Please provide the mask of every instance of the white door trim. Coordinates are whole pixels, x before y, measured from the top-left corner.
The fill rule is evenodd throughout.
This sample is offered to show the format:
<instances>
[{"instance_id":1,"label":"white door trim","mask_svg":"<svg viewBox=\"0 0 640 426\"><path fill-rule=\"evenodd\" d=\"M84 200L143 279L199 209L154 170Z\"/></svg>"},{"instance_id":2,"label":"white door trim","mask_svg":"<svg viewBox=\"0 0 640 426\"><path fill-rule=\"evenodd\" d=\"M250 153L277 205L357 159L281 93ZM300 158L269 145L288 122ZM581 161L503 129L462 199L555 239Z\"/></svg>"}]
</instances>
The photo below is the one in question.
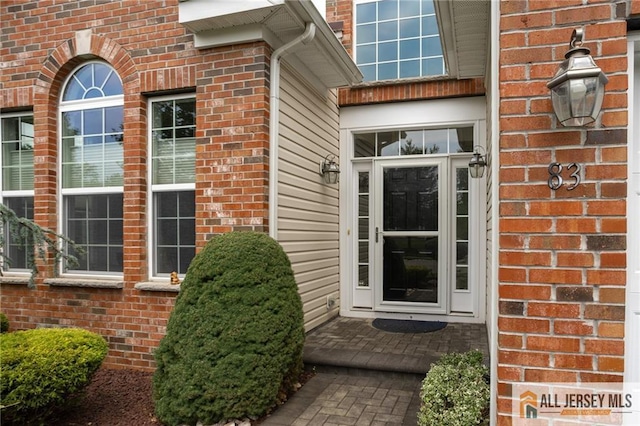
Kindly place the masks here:
<instances>
[{"instance_id":1,"label":"white door trim","mask_svg":"<svg viewBox=\"0 0 640 426\"><path fill-rule=\"evenodd\" d=\"M628 35L628 70L629 74L628 103L629 122L628 135L628 168L629 172L627 206L628 233L627 238L627 277L626 300L625 342L625 365L624 380L627 385L637 387L640 382L640 338L640 281L640 228L631 225L630 219L640 217L640 33ZM636 407L634 399L634 411L626 414L624 420L624 424L633 425L640 424L640 407Z\"/></svg>"}]
</instances>

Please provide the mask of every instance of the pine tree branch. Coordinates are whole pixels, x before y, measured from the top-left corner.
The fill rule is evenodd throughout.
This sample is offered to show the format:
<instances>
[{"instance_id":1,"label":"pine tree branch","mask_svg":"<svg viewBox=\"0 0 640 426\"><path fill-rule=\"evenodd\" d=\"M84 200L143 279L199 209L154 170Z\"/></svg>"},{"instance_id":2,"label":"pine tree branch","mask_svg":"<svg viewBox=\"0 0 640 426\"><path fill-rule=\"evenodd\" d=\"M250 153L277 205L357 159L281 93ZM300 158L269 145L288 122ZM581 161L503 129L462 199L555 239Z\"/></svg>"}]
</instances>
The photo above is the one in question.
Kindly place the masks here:
<instances>
[{"instance_id":1,"label":"pine tree branch","mask_svg":"<svg viewBox=\"0 0 640 426\"><path fill-rule=\"evenodd\" d=\"M31 271L29 282L29 288L35 288L35 278L39 272L37 259L46 264L48 252L54 255L56 266L62 259L67 265L78 266L78 259L66 251L61 247L66 246L79 254L84 254L84 250L67 237L54 231L39 225L32 220L19 216L4 204L0 204L0 217L2 226L7 228L8 232L0 232L0 246L6 247L6 239L10 236L12 244L24 246L26 251L27 266ZM6 249L0 251L0 264L11 266L11 259L7 256ZM0 268L0 276L3 272Z\"/></svg>"}]
</instances>

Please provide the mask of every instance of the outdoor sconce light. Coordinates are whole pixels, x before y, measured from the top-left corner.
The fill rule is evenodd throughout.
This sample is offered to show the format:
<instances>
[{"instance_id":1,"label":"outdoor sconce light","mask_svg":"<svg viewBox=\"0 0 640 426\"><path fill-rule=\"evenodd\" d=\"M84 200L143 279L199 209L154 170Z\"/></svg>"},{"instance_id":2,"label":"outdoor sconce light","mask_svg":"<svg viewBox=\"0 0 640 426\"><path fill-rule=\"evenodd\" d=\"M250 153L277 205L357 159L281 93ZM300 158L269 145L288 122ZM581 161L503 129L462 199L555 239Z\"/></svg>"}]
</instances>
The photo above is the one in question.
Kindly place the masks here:
<instances>
[{"instance_id":1,"label":"outdoor sconce light","mask_svg":"<svg viewBox=\"0 0 640 426\"><path fill-rule=\"evenodd\" d=\"M335 161L335 156L329 153L320 164L320 173L323 177L325 183L330 184L337 184L339 181L339 176L340 170L338 165Z\"/></svg>"},{"instance_id":2,"label":"outdoor sconce light","mask_svg":"<svg viewBox=\"0 0 640 426\"><path fill-rule=\"evenodd\" d=\"M486 164L486 160L485 155L481 155L478 149L482 149L484 151L482 147L478 145L474 147L474 152L472 157L469 163L469 170L471 178L479 178L483 177Z\"/></svg>"},{"instance_id":3,"label":"outdoor sconce light","mask_svg":"<svg viewBox=\"0 0 640 426\"><path fill-rule=\"evenodd\" d=\"M609 80L594 61L588 48L582 47L583 29L574 29L570 44L571 49L565 53L565 58L554 77L547 85L551 92L551 97L554 111L558 119L563 126L583 126L596 120L602 105L604 94L604 87Z\"/></svg>"}]
</instances>

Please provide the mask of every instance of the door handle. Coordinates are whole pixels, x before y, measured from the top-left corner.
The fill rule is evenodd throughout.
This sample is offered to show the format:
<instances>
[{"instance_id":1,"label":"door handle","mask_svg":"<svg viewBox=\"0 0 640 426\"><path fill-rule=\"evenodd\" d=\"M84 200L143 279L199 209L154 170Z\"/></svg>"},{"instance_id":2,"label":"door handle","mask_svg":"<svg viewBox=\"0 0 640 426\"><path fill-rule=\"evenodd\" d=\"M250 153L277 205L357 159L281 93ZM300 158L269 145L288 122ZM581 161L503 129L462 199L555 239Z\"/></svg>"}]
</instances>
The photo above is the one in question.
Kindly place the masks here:
<instances>
[{"instance_id":1,"label":"door handle","mask_svg":"<svg viewBox=\"0 0 640 426\"><path fill-rule=\"evenodd\" d=\"M378 243L379 239L378 234L379 236L379 229L377 226L375 229L375 242Z\"/></svg>"}]
</instances>

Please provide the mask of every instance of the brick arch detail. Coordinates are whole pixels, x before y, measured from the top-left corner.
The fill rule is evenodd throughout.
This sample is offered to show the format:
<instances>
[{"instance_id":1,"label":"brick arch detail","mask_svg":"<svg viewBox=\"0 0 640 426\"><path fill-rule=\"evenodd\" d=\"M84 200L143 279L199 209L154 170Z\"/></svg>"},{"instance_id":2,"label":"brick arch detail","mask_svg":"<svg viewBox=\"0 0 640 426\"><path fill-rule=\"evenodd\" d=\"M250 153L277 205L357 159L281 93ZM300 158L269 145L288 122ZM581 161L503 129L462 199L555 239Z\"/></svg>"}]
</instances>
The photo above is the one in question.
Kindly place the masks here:
<instances>
[{"instance_id":1,"label":"brick arch detail","mask_svg":"<svg viewBox=\"0 0 640 426\"><path fill-rule=\"evenodd\" d=\"M54 102L57 101L64 80L71 70L83 62L92 59L103 59L113 67L119 75L123 83L124 93L137 93L136 86L140 86L136 66L128 52L114 40L100 35L91 34L89 52L78 52L77 43L77 38L71 38L60 44L47 58L44 62L35 84L34 101L37 105L43 96Z\"/></svg>"},{"instance_id":2,"label":"brick arch detail","mask_svg":"<svg viewBox=\"0 0 640 426\"><path fill-rule=\"evenodd\" d=\"M33 97L34 129L34 174L36 185L34 192L38 202L34 207L34 219L38 224L57 231L59 214L58 183L61 178L58 174L58 108L64 81L74 68L88 60L101 59L113 67L122 80L124 96L124 176L124 215L130 218L123 227L125 249L129 253L124 262L124 278L131 284L144 279L145 271L143 265L145 240L146 216L144 212L146 207L146 105L140 90L140 74L128 51L111 38L79 31L75 37L65 41L49 54L43 64L34 86ZM53 261L43 269L44 276L53 276ZM126 288L127 293L133 289Z\"/></svg>"}]
</instances>

